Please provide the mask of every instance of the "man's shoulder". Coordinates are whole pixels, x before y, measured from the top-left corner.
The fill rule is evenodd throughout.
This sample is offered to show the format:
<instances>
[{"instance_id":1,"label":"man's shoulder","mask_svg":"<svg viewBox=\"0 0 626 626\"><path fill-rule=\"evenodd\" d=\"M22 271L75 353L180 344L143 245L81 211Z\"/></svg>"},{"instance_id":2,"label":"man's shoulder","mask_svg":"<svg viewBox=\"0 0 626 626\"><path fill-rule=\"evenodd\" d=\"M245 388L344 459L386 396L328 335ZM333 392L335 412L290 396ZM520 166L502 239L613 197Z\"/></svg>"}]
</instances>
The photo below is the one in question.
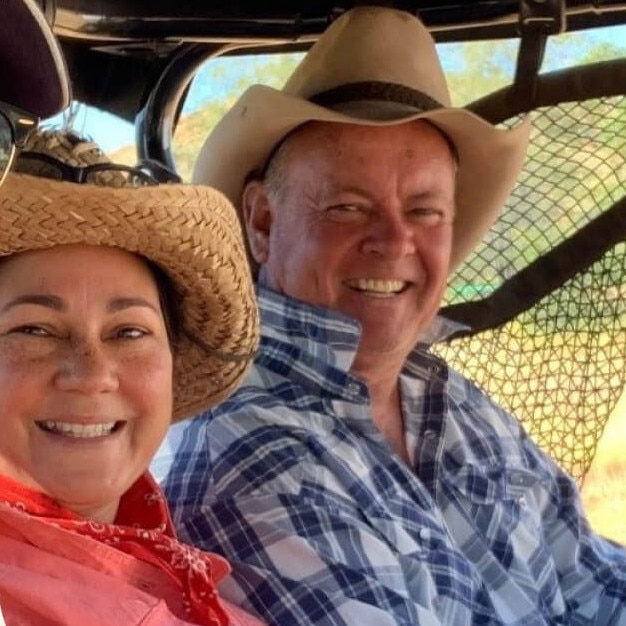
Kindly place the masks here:
<instances>
[{"instance_id":1,"label":"man's shoulder","mask_svg":"<svg viewBox=\"0 0 626 626\"><path fill-rule=\"evenodd\" d=\"M264 394L254 398L254 403L247 402L245 392L241 391L219 406L192 419L177 437L177 442L172 442L172 433L167 440L175 445L163 445L150 469L163 483L168 500L178 506L183 503L212 502L214 497L231 498L253 493L284 492L296 492L300 489L301 479L311 455L309 447L313 437L306 422L306 416L284 405L275 404Z\"/></svg>"},{"instance_id":2,"label":"man's shoulder","mask_svg":"<svg viewBox=\"0 0 626 626\"><path fill-rule=\"evenodd\" d=\"M461 374L451 370L449 374L450 384L450 405L446 427L446 437L451 448L457 451L462 451L463 458L462 465L481 465L488 464L507 467L513 471L530 470L549 480L555 472L555 466L551 459L529 436L519 418L501 406L489 393Z\"/></svg>"},{"instance_id":3,"label":"man's shoulder","mask_svg":"<svg viewBox=\"0 0 626 626\"><path fill-rule=\"evenodd\" d=\"M310 436L315 429L321 433L329 426L318 423L331 418L313 410L306 402L298 402L294 394L284 393L280 390L245 384L229 398L215 407L193 418L180 427L175 426L168 435L168 440L175 449L177 455L205 455L214 460L225 454L231 454L234 447L241 450L247 447L253 448L263 445L269 450L287 446L297 445L298 441Z\"/></svg>"},{"instance_id":4,"label":"man's shoulder","mask_svg":"<svg viewBox=\"0 0 626 626\"><path fill-rule=\"evenodd\" d=\"M526 454L523 443L525 436L521 422L471 379L449 367L444 360L428 351L419 349L414 351L403 374L407 396L405 400L409 409L421 416L419 420L422 429L431 435L437 432L444 433L446 450L454 452L455 457L463 458L463 463L469 462L475 450L479 450L481 455L492 458L511 458L519 459Z\"/></svg>"}]
</instances>

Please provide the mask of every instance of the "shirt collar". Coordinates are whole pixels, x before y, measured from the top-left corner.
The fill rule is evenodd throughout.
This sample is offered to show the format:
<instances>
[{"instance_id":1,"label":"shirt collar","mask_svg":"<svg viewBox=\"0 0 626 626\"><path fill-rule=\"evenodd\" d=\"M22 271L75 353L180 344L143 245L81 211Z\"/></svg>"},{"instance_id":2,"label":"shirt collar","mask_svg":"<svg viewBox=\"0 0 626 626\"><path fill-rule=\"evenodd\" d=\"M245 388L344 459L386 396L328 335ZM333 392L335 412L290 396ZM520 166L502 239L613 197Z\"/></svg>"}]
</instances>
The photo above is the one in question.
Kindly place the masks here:
<instances>
[{"instance_id":1,"label":"shirt collar","mask_svg":"<svg viewBox=\"0 0 626 626\"><path fill-rule=\"evenodd\" d=\"M280 294L265 287L257 285L257 296L260 307L260 314L264 337L283 339L288 336L290 341L309 353L314 346L315 356L345 372L349 371L357 349L361 331L361 326L356 320L335 311L322 307L314 306L300 300Z\"/></svg>"},{"instance_id":2,"label":"shirt collar","mask_svg":"<svg viewBox=\"0 0 626 626\"><path fill-rule=\"evenodd\" d=\"M291 336L306 338L322 343L326 343L338 353L350 353L349 362L342 364L349 370L360 337L361 327L358 321L345 315L327 308L313 305L297 299L281 294L261 285L256 286L258 301L262 304L260 313L263 324L281 334L287 333ZM433 320L415 347L423 354L432 344L443 341L459 330L468 328L464 325L439 315Z\"/></svg>"}]
</instances>

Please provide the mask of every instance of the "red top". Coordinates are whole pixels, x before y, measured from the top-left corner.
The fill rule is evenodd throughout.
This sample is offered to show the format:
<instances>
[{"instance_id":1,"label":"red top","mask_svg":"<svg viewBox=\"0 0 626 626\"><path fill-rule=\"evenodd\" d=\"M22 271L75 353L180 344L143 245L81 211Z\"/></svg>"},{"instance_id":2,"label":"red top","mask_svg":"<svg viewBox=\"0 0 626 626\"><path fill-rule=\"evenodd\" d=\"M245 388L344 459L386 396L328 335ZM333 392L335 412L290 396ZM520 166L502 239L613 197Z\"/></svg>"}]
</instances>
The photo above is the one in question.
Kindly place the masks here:
<instances>
[{"instance_id":1,"label":"red top","mask_svg":"<svg viewBox=\"0 0 626 626\"><path fill-rule=\"evenodd\" d=\"M52 615L54 623L121 626L156 624L165 625L199 624L205 626L261 626L261 622L219 598L216 586L230 571L227 562L218 555L206 553L177 541L162 492L147 472L122 497L115 524L105 524L85 519L59 505L47 496L0 476L0 606L7 624L49 624Z\"/></svg>"}]
</instances>

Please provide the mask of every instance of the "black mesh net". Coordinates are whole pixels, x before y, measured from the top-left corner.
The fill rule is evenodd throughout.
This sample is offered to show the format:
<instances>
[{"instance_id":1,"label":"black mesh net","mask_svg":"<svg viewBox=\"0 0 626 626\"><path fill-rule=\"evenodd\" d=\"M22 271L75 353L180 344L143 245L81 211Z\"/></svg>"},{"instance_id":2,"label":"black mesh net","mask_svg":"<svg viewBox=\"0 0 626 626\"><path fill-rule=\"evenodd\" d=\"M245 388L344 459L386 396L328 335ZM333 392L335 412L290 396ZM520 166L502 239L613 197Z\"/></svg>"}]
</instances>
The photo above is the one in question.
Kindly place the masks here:
<instances>
[{"instance_id":1,"label":"black mesh net","mask_svg":"<svg viewBox=\"0 0 626 626\"><path fill-rule=\"evenodd\" d=\"M533 113L534 129L525 168L503 214L484 243L451 279L444 314L472 325L472 331L433 348L454 367L466 374L521 420L533 437L569 472L581 481L590 465L607 420L623 390L626 376L626 97L612 96L540 107Z\"/></svg>"}]
</instances>

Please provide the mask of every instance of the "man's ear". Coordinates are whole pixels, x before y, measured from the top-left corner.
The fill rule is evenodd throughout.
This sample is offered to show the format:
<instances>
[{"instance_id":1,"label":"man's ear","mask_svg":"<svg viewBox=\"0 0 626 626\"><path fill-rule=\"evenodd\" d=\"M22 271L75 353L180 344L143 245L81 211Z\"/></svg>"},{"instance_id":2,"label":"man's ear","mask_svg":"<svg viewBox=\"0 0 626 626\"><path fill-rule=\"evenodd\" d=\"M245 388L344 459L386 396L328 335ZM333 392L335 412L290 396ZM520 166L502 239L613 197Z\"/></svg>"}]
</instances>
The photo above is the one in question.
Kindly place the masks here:
<instances>
[{"instance_id":1,"label":"man's ear","mask_svg":"<svg viewBox=\"0 0 626 626\"><path fill-rule=\"evenodd\" d=\"M241 203L243 218L251 254L255 261L260 265L267 261L269 254L270 231L272 219L271 209L264 182L258 180L252 180L246 184L243 191Z\"/></svg>"}]
</instances>

